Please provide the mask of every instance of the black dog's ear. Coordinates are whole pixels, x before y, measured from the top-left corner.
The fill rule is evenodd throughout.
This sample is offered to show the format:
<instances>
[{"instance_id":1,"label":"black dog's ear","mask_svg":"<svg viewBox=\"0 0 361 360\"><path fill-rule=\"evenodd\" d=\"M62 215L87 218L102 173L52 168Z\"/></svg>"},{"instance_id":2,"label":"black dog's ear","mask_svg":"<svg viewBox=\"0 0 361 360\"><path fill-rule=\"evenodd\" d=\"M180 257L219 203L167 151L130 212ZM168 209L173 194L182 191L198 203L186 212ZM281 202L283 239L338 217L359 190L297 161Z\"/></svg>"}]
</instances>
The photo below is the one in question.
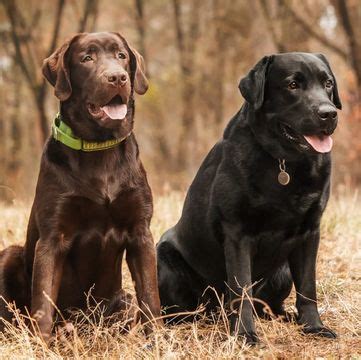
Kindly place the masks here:
<instances>
[{"instance_id":1,"label":"black dog's ear","mask_svg":"<svg viewBox=\"0 0 361 360\"><path fill-rule=\"evenodd\" d=\"M324 55L320 53L315 53L317 54L313 54L316 56L324 62L327 66L332 75L334 84L333 89L333 102L337 109L342 109L342 104L338 93L338 89L336 79L331 68L329 63L327 59Z\"/></svg>"},{"instance_id":2,"label":"black dog's ear","mask_svg":"<svg viewBox=\"0 0 361 360\"><path fill-rule=\"evenodd\" d=\"M131 79L134 84L134 89L137 94L143 95L148 89L148 82L147 78L145 74L145 65L143 56L140 55L138 51L136 51L133 47L129 45L125 38L117 32L114 32L123 42L126 46L128 50L130 58Z\"/></svg>"},{"instance_id":3,"label":"black dog's ear","mask_svg":"<svg viewBox=\"0 0 361 360\"><path fill-rule=\"evenodd\" d=\"M55 89L55 96L61 101L65 101L70 97L72 92L72 88L70 79L69 62L69 58L68 54L70 46L81 34L77 34L71 39L67 41L61 46L52 54L47 58L43 61L42 72L44 76Z\"/></svg>"},{"instance_id":4,"label":"black dog's ear","mask_svg":"<svg viewBox=\"0 0 361 360\"><path fill-rule=\"evenodd\" d=\"M247 75L246 77L242 78L239 84L239 88L242 95L248 103L252 104L253 108L257 111L262 106L264 98L264 92L266 80L267 72L269 66L273 59L273 56L266 56L261 59Z\"/></svg>"}]
</instances>

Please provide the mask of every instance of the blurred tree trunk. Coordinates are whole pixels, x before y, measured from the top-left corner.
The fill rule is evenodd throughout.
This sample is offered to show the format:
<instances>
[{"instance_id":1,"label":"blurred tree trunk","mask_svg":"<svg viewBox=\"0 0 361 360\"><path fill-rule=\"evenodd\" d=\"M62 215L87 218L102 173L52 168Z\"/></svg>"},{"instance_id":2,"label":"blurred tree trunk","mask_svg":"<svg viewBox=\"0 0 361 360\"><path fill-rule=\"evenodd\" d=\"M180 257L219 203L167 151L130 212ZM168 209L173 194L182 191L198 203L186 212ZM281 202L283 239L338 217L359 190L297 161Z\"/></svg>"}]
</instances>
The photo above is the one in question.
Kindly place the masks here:
<instances>
[{"instance_id":1,"label":"blurred tree trunk","mask_svg":"<svg viewBox=\"0 0 361 360\"><path fill-rule=\"evenodd\" d=\"M178 149L177 164L180 169L184 169L189 165L190 148L193 138L193 134L195 118L195 97L196 93L195 76L195 57L199 36L199 18L200 0L195 0L191 2L189 13L189 22L187 26L182 18L182 9L180 0L172 0L175 21L174 21L176 37L176 44L178 52L181 75L182 87L181 93L182 107L182 120L179 139L177 149Z\"/></svg>"},{"instance_id":2,"label":"blurred tree trunk","mask_svg":"<svg viewBox=\"0 0 361 360\"><path fill-rule=\"evenodd\" d=\"M349 60L357 82L358 94L360 93L361 85L361 42L357 41L360 34L356 34L357 25L358 25L357 21L353 22L351 16L352 12L360 13L361 9L361 5L360 2L356 2L352 3L355 9L345 0L330 0L330 2L335 9L338 21L342 28L345 34L347 42L347 47L345 49L318 31L297 13L297 11L285 0L279 0L286 8L297 24L311 37L317 40L324 46L338 55L345 61L349 63Z\"/></svg>"},{"instance_id":3,"label":"blurred tree trunk","mask_svg":"<svg viewBox=\"0 0 361 360\"><path fill-rule=\"evenodd\" d=\"M84 7L83 14L80 20L78 30L79 33L87 31L92 32L95 30L97 18L98 18L98 9L99 1L97 0L86 0L84 4Z\"/></svg>"},{"instance_id":4,"label":"blurred tree trunk","mask_svg":"<svg viewBox=\"0 0 361 360\"><path fill-rule=\"evenodd\" d=\"M11 113L9 118L10 124L10 132L9 147L7 150L8 155L7 160L7 172L10 184L16 184L18 179L19 173L22 164L21 157L23 141L22 130L22 120L20 112L20 103L24 96L22 86L22 76L20 70L16 64L12 67L11 71L13 75L12 79L14 88L12 93L11 102Z\"/></svg>"},{"instance_id":5,"label":"blurred tree trunk","mask_svg":"<svg viewBox=\"0 0 361 360\"><path fill-rule=\"evenodd\" d=\"M321 43L326 47L340 56L345 60L347 60L347 52L332 41L319 31L312 25L310 24L298 14L298 12L290 5L288 1L284 0L279 0L279 2L287 11L293 19L296 24L307 34ZM294 28L291 30L294 31Z\"/></svg>"},{"instance_id":6,"label":"blurred tree trunk","mask_svg":"<svg viewBox=\"0 0 361 360\"><path fill-rule=\"evenodd\" d=\"M144 6L144 1L142 0L134 0L135 2L135 6L136 14L135 18L136 22L136 26L138 34L138 48L141 55L143 56L145 63L147 63L148 59L146 47L145 23ZM149 70L148 68L147 73L148 78L150 78Z\"/></svg>"},{"instance_id":7,"label":"blurred tree trunk","mask_svg":"<svg viewBox=\"0 0 361 360\"><path fill-rule=\"evenodd\" d=\"M8 19L10 23L10 35L15 49L14 60L19 66L28 85L34 100L38 114L37 130L39 147L41 148L43 144L49 135L49 128L45 111L46 95L47 95L45 78L39 77L37 69L40 66L38 57L36 40L31 35L32 27L27 25L24 17L20 10L17 6L15 1L9 0L2 0L3 5ZM55 50L60 29L65 0L58 0L56 9L54 25L50 44L46 52L47 57Z\"/></svg>"},{"instance_id":8,"label":"blurred tree trunk","mask_svg":"<svg viewBox=\"0 0 361 360\"><path fill-rule=\"evenodd\" d=\"M227 43L228 35L226 29L226 25L229 8L229 1L226 2L221 0L213 0L212 7L213 7L214 27L215 32L214 37L214 53L212 57L213 63L212 80L214 92L214 97L212 102L214 115L214 122L216 126L216 132L217 134L223 124L224 110L224 84L225 72L227 57L226 53L227 49Z\"/></svg>"},{"instance_id":9,"label":"blurred tree trunk","mask_svg":"<svg viewBox=\"0 0 361 360\"><path fill-rule=\"evenodd\" d=\"M150 101L147 108L149 110L147 115L152 122L156 127L155 131L153 131L154 142L158 145L156 150L159 154L161 159L168 163L168 167L172 165L171 152L168 144L167 139L164 135L166 131L164 118L161 106L159 101L157 101L158 94L156 89L150 88L150 97L154 97L152 101ZM145 13L144 0L134 0L135 12L135 22L138 35L138 40L136 48L137 48L144 59L146 67L146 75L149 81L151 78L151 74L148 65L149 61L146 43L146 26L147 26ZM152 86L156 86L154 83Z\"/></svg>"},{"instance_id":10,"label":"blurred tree trunk","mask_svg":"<svg viewBox=\"0 0 361 360\"><path fill-rule=\"evenodd\" d=\"M277 26L277 22L273 17L272 18L270 5L267 0L259 0L263 16L265 20L266 24L268 30L271 35L272 40L276 48L277 52L281 53L282 52L287 52L287 50L285 44L283 43L278 31Z\"/></svg>"},{"instance_id":11,"label":"blurred tree trunk","mask_svg":"<svg viewBox=\"0 0 361 360\"><path fill-rule=\"evenodd\" d=\"M308 40L304 35L303 29L294 26L294 19L289 12L287 0L277 0L272 2L268 0L259 0L260 5L264 20L265 18L266 25L277 52L281 52L299 51L299 49L303 49L303 51L307 51L308 47ZM299 7L301 7L300 3Z\"/></svg>"},{"instance_id":12,"label":"blurred tree trunk","mask_svg":"<svg viewBox=\"0 0 361 360\"><path fill-rule=\"evenodd\" d=\"M350 62L355 74L358 86L358 96L360 96L361 84L361 44L355 31L355 27L359 26L359 22L357 25L352 23L350 12L352 12L351 6L348 6L346 0L333 0L332 2L336 10L340 24L342 25L344 32L346 36L348 48L348 53L350 57ZM361 12L361 7L359 2L354 5L355 7L354 11ZM357 5L359 9L356 9Z\"/></svg>"},{"instance_id":13,"label":"blurred tree trunk","mask_svg":"<svg viewBox=\"0 0 361 360\"><path fill-rule=\"evenodd\" d=\"M58 0L56 6L50 42L47 48L38 49L39 45L37 40L32 34L35 28L34 22L28 24L21 10L13 0L1 0L10 24L10 35L15 51L14 56L14 61L18 64L31 92L38 113L36 130L39 148L41 148L49 135L49 126L47 118L45 105L48 93L45 80L38 70L40 68L42 59L49 56L55 51L60 32L62 19L64 14L65 0ZM92 30L94 29L98 13L98 0L86 0L84 4L84 9L81 17L79 21L79 31ZM41 3L38 10L35 9L36 21L40 18L41 8Z\"/></svg>"}]
</instances>

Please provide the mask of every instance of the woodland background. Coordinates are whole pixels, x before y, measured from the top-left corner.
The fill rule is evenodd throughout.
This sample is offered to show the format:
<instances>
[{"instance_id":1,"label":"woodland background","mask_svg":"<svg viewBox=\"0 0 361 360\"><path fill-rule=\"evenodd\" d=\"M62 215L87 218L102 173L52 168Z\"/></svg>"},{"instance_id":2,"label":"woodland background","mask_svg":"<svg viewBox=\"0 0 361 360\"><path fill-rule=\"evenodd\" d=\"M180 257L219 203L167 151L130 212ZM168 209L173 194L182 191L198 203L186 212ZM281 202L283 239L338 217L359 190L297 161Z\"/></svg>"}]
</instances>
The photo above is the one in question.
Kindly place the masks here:
<instances>
[{"instance_id":1,"label":"woodland background","mask_svg":"<svg viewBox=\"0 0 361 360\"><path fill-rule=\"evenodd\" d=\"M338 128L335 135L333 185L339 190L358 187L361 182L361 105L360 101L361 77L361 0L305 0L301 1L283 0L147 0L80 0L0 0L0 200L11 201L17 198L32 198L43 144L49 135L50 125L58 106L51 86L46 83L41 74L42 60L74 33L85 31L119 31L144 56L151 85L149 91L136 101L136 133L141 150L141 155L154 190L161 193L166 190L187 188L202 160L212 146L222 135L223 129L230 118L240 107L243 101L238 89L238 81L263 55L277 52L298 51L322 52L328 57L337 78L343 105Z\"/></svg>"},{"instance_id":2,"label":"woodland background","mask_svg":"<svg viewBox=\"0 0 361 360\"><path fill-rule=\"evenodd\" d=\"M50 348L33 336L23 319L18 319L18 326L8 325L5 333L0 333L0 357L6 359L30 358L59 359L67 358L152 359L233 359L247 358L288 359L360 358L361 290L360 258L361 222L361 204L358 192L361 182L361 0L118 0L0 0L0 249L15 244L23 244L39 166L40 155L58 105L52 89L41 76L42 60L74 33L81 31L119 31L144 55L151 86L148 92L136 100L136 133L145 165L154 193L154 215L151 226L155 241L180 218L185 192L205 155L222 134L225 125L242 104L243 100L238 90L239 79L265 54L288 51L322 52L328 57L337 78L343 105L335 135L333 183L334 192L321 223L321 239L317 275L317 286L319 310L326 324L340 335L334 342L301 335L298 325L276 321L255 320L262 343L260 347L248 348L229 335L227 320L222 310L213 320L203 318L192 323L158 329L154 335L153 346L146 342L139 325L127 335L121 333L122 322L107 326L105 321L79 313L72 332L68 334L57 328L53 344ZM128 271L124 269L123 289L134 291ZM286 302L286 310L294 311L295 291Z\"/></svg>"}]
</instances>

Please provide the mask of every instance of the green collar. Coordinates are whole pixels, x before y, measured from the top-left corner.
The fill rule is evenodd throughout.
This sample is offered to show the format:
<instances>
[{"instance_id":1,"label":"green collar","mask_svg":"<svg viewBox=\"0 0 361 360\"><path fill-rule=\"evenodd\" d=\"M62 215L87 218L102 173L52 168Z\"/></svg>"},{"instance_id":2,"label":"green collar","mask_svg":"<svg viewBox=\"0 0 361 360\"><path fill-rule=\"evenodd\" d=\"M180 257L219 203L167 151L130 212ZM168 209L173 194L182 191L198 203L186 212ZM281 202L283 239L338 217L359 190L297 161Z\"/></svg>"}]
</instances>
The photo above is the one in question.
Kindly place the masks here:
<instances>
[{"instance_id":1,"label":"green collar","mask_svg":"<svg viewBox=\"0 0 361 360\"><path fill-rule=\"evenodd\" d=\"M113 148L117 146L129 136L129 134L123 138L104 141L102 142L90 142L79 138L74 135L72 129L66 124L63 121L59 112L55 118L52 125L52 135L54 139L75 150L79 150L87 152L98 151Z\"/></svg>"}]
</instances>

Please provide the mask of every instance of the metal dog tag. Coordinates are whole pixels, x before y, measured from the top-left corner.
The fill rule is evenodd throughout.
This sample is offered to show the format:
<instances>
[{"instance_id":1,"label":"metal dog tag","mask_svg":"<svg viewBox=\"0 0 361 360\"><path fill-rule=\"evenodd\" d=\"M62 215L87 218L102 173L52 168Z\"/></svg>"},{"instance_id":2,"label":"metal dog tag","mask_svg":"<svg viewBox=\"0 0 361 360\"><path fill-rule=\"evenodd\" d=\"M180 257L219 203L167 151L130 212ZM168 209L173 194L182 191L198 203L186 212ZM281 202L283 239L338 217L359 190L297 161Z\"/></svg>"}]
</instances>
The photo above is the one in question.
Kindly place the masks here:
<instances>
[{"instance_id":1,"label":"metal dog tag","mask_svg":"<svg viewBox=\"0 0 361 360\"><path fill-rule=\"evenodd\" d=\"M290 182L290 178L289 174L285 171L281 171L278 175L278 182L282 185L286 185Z\"/></svg>"},{"instance_id":2,"label":"metal dog tag","mask_svg":"<svg viewBox=\"0 0 361 360\"><path fill-rule=\"evenodd\" d=\"M278 175L278 181L280 184L285 186L286 185L290 182L290 175L286 172L285 161L284 159L279 159L279 164L280 172Z\"/></svg>"}]
</instances>

